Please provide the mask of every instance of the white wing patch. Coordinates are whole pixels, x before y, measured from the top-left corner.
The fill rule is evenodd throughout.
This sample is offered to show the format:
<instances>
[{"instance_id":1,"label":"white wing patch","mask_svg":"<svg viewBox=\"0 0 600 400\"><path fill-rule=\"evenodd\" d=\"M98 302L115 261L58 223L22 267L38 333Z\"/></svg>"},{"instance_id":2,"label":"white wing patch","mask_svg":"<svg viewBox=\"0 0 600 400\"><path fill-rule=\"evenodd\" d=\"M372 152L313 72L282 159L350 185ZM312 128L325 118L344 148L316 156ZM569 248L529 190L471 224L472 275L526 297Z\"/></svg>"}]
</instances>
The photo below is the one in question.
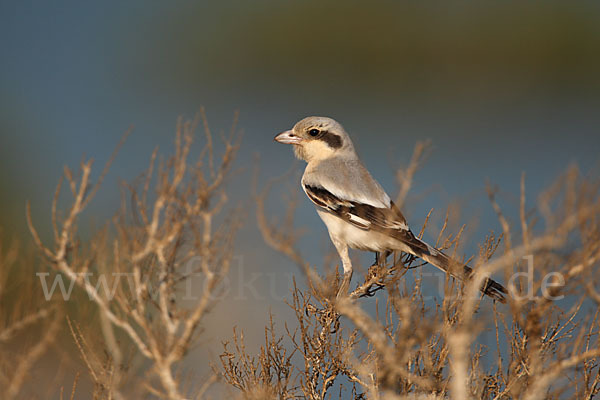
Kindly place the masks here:
<instances>
[{"instance_id":1,"label":"white wing patch","mask_svg":"<svg viewBox=\"0 0 600 400\"><path fill-rule=\"evenodd\" d=\"M358 216L353 214L350 211L349 216L350 221L357 225L364 227L364 229L368 229L371 225L371 222Z\"/></svg>"}]
</instances>

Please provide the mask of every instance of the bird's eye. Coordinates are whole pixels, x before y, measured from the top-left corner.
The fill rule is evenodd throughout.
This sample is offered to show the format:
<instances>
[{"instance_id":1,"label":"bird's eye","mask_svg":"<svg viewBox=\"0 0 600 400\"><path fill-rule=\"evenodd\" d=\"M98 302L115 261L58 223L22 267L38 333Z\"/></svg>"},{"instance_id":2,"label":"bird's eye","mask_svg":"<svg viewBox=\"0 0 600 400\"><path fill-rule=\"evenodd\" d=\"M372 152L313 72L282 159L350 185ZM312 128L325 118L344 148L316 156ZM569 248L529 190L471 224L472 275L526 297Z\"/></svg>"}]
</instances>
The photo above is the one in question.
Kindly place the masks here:
<instances>
[{"instance_id":1,"label":"bird's eye","mask_svg":"<svg viewBox=\"0 0 600 400\"><path fill-rule=\"evenodd\" d=\"M309 135L314 137L318 135L321 132L317 129L312 129L308 131Z\"/></svg>"}]
</instances>

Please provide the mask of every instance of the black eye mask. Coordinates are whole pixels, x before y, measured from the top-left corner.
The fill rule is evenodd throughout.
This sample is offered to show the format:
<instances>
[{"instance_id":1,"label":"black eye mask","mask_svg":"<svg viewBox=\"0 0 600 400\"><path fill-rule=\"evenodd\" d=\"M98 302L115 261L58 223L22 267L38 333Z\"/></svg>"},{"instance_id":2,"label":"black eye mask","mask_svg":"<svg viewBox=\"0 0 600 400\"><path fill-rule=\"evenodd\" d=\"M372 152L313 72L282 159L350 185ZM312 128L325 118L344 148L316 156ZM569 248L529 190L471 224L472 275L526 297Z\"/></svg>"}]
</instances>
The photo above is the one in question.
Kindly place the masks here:
<instances>
[{"instance_id":1,"label":"black eye mask","mask_svg":"<svg viewBox=\"0 0 600 400\"><path fill-rule=\"evenodd\" d=\"M324 141L328 146L334 149L338 149L343 146L342 145L342 138L339 136L330 132L326 131L322 131L320 136L319 139L320 140Z\"/></svg>"}]
</instances>

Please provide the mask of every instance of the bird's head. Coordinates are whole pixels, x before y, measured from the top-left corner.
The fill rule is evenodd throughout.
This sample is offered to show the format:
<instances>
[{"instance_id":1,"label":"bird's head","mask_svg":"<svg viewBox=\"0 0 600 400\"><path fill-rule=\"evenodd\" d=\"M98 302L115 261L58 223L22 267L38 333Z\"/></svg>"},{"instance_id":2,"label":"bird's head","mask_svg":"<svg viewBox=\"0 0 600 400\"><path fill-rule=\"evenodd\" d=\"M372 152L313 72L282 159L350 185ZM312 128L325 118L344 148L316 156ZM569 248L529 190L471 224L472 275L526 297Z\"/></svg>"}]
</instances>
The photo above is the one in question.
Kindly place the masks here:
<instances>
[{"instance_id":1,"label":"bird's head","mask_svg":"<svg viewBox=\"0 0 600 400\"><path fill-rule=\"evenodd\" d=\"M308 162L315 161L320 161L332 157L356 157L353 145L348 135L340 124L336 121L327 117L321 117L311 116L303 119L296 123L292 129L281 133L275 137L275 140L281 143L294 145L294 152L297 157Z\"/></svg>"}]
</instances>

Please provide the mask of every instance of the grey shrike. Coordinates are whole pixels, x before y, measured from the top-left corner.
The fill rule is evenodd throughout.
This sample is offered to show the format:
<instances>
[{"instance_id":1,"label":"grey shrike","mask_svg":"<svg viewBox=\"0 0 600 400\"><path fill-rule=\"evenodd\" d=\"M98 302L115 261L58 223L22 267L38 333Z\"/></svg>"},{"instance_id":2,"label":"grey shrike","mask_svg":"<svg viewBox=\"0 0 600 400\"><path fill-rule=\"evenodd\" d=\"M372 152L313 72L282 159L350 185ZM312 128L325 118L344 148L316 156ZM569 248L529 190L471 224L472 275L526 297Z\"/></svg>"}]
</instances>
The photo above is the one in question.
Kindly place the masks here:
<instances>
[{"instance_id":1,"label":"grey shrike","mask_svg":"<svg viewBox=\"0 0 600 400\"><path fill-rule=\"evenodd\" d=\"M419 257L445 272L461 280L468 279L473 273L471 268L450 258L442 252L422 241L411 232L403 215L383 189L362 164L354 149L351 139L342 126L332 118L312 116L301 120L291 129L276 136L275 140L281 143L293 145L295 155L308 163L302 178L302 187L309 199L313 202L320 217L327 227L331 239L342 261L344 272L344 278L337 295L347 295L352 273L352 265L348 253L349 247L361 250L376 252L377 256L386 256L392 251L401 251ZM481 291L492 298L505 303L506 288L487 277Z\"/></svg>"}]
</instances>

